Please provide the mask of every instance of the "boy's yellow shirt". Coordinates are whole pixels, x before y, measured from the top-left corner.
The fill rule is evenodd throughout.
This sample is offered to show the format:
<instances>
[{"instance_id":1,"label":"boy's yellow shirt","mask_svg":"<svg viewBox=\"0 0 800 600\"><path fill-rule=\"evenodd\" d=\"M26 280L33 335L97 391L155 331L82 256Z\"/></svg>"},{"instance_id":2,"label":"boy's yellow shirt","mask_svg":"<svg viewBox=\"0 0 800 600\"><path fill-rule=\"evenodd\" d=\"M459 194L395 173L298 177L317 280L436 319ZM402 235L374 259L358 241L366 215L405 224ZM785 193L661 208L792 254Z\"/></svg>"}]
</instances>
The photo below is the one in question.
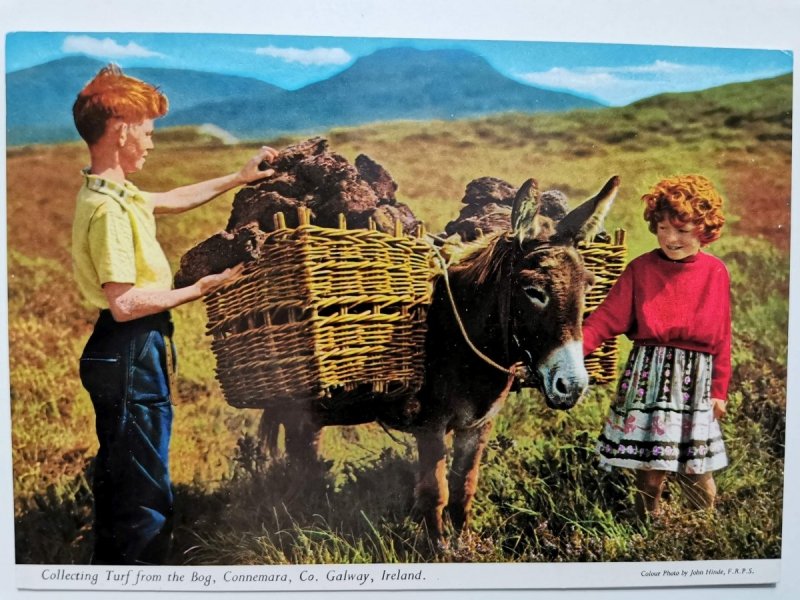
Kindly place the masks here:
<instances>
[{"instance_id":1,"label":"boy's yellow shirt","mask_svg":"<svg viewBox=\"0 0 800 600\"><path fill-rule=\"evenodd\" d=\"M168 261L156 237L156 225L151 197L128 181L123 185L90 174L85 169L83 185L78 193L72 232L72 253L74 277L83 296L92 305L102 309L109 308L102 286L106 283L129 283L139 288L169 290L172 286L172 272Z\"/></svg>"}]
</instances>

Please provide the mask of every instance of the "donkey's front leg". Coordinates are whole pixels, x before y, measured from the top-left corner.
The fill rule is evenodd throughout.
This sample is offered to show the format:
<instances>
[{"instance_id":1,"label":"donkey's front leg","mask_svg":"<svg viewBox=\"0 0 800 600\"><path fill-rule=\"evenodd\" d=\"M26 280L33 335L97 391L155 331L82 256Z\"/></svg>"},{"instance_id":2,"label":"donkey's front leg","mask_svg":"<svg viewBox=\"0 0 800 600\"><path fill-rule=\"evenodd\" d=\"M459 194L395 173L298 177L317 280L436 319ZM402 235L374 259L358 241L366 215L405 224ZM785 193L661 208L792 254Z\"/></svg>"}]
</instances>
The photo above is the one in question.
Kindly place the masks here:
<instances>
[{"instance_id":1,"label":"donkey's front leg","mask_svg":"<svg viewBox=\"0 0 800 600\"><path fill-rule=\"evenodd\" d=\"M442 517L443 508L447 502L445 430L427 430L415 433L419 453L418 476L415 491L415 510L422 515L431 542L436 549L440 550L446 547Z\"/></svg>"},{"instance_id":2,"label":"donkey's front leg","mask_svg":"<svg viewBox=\"0 0 800 600\"><path fill-rule=\"evenodd\" d=\"M454 431L454 452L449 481L449 500L448 509L453 525L457 533L469 527L470 515L472 503L477 487L480 463L492 429L492 422L488 421L475 428L458 430Z\"/></svg>"}]
</instances>

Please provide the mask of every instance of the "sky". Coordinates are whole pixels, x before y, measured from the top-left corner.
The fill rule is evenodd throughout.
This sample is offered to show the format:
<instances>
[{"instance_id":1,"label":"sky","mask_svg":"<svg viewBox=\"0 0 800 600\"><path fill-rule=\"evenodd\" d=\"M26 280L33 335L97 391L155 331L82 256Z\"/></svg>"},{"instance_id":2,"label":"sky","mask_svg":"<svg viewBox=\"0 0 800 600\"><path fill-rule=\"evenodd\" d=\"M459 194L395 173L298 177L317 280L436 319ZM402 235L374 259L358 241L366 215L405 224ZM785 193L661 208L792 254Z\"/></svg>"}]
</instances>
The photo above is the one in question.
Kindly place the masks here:
<instances>
[{"instance_id":1,"label":"sky","mask_svg":"<svg viewBox=\"0 0 800 600\"><path fill-rule=\"evenodd\" d=\"M189 69L252 77L289 89L296 89L331 76L347 68L360 57L385 47L408 46L420 49L459 48L470 50L486 58L493 67L507 77L539 87L572 92L616 106L661 93L692 91L730 83L772 77L792 71L792 54L787 51L772 50L552 42L479 41L475 40L212 34L11 32L6 39L6 72L12 72L68 56L81 54L105 61L113 61L124 67L154 67Z\"/></svg>"}]
</instances>

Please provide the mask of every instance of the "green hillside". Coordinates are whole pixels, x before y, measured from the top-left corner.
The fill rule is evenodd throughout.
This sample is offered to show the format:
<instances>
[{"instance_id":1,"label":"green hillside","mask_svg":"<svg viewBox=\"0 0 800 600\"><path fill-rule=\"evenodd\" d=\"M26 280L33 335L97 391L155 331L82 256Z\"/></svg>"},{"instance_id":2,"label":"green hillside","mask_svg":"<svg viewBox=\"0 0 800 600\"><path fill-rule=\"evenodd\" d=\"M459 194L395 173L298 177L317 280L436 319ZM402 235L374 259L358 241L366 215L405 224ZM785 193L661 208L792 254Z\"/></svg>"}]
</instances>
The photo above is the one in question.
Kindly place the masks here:
<instances>
[{"instance_id":1,"label":"green hillside","mask_svg":"<svg viewBox=\"0 0 800 600\"><path fill-rule=\"evenodd\" d=\"M561 188L574 204L595 192L612 175L619 175L623 186L606 225L628 229L631 257L655 246L641 218L640 196L662 176L699 171L716 182L724 194L728 221L722 239L709 248L728 264L733 280L734 364L730 413L723 427L732 464L719 475L720 501L715 519L681 509L679 489L672 489L663 520L642 529L623 513L632 500L629 473L599 473L591 454L612 390L598 387L570 413L550 413L536 393L517 394L501 413L482 470L475 510L475 536L449 560L527 561L666 560L769 558L780 556L788 307L788 262L791 147L791 75L776 79L728 86L697 93L659 96L627 107L556 114L514 115L453 122L404 122L324 132L334 150L351 159L363 152L387 168L399 185L398 194L435 232L456 215L466 184L488 174L518 185L532 175L543 189ZM309 480L303 489L288 490L281 463L267 467L253 443L259 411L228 408L215 382L201 303L175 310L180 368L172 458L179 519L173 563L207 563L427 561L416 545L417 529L407 517L411 502L413 446L402 436L389 437L377 426L326 430L325 453L334 466L323 482ZM34 563L87 562L90 501L85 473L96 450L91 405L77 378L77 358L95 315L81 303L70 277L69 241L72 207L86 153L79 144L19 147L8 151L8 256L10 365L17 561ZM256 146L224 146L213 138L182 129L158 131L146 168L133 179L144 189L159 190L234 170ZM159 219L159 236L175 267L184 251L226 225L232 193L193 213ZM278 148L294 140L263 140Z\"/></svg>"}]
</instances>

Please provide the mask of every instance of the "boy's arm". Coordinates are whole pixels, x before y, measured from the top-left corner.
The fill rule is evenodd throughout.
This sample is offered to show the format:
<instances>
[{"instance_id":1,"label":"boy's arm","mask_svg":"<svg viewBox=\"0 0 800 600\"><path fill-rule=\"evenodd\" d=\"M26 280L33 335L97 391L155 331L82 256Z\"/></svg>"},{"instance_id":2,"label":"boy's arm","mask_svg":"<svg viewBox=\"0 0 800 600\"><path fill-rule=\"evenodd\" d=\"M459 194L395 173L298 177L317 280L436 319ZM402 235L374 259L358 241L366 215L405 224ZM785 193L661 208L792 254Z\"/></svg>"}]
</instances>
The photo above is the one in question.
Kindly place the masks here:
<instances>
[{"instance_id":1,"label":"boy's arm","mask_svg":"<svg viewBox=\"0 0 800 600\"><path fill-rule=\"evenodd\" d=\"M115 321L124 322L165 311L195 300L212 292L228 281L238 276L242 272L243 264L230 268L218 274L214 274L203 277L193 284L184 288L165 290L152 290L144 288L137 288L133 284L110 282L103 285L103 290L109 305L110 310Z\"/></svg>"},{"instance_id":2,"label":"boy's arm","mask_svg":"<svg viewBox=\"0 0 800 600\"><path fill-rule=\"evenodd\" d=\"M174 214L184 212L202 205L223 193L234 188L268 176L274 173L272 169L260 170L259 166L262 162L271 163L279 153L272 148L265 146L245 164L238 172L184 186L165 192L150 194L155 214Z\"/></svg>"}]
</instances>

